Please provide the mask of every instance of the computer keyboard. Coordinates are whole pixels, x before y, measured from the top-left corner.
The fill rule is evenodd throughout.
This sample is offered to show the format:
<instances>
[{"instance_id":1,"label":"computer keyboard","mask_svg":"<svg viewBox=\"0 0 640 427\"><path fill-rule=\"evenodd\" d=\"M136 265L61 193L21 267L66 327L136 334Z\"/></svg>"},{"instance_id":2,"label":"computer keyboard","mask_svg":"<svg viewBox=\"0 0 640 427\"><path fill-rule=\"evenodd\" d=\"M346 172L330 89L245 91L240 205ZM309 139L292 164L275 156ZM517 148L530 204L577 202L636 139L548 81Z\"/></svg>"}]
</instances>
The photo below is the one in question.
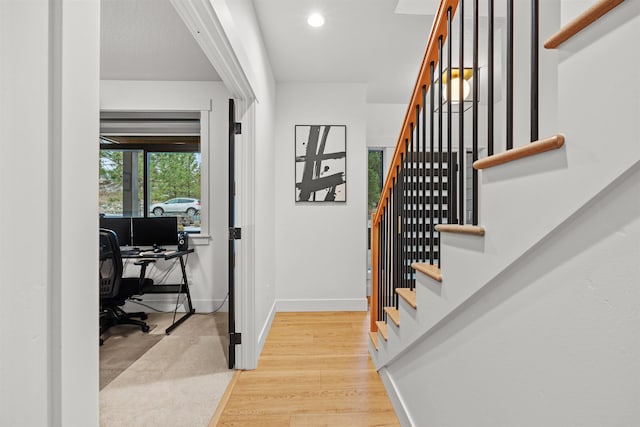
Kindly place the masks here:
<instances>
[{"instance_id":1,"label":"computer keyboard","mask_svg":"<svg viewBox=\"0 0 640 427\"><path fill-rule=\"evenodd\" d=\"M141 251L138 249L123 249L125 250L121 250L121 255L124 256L135 256L139 255Z\"/></svg>"}]
</instances>

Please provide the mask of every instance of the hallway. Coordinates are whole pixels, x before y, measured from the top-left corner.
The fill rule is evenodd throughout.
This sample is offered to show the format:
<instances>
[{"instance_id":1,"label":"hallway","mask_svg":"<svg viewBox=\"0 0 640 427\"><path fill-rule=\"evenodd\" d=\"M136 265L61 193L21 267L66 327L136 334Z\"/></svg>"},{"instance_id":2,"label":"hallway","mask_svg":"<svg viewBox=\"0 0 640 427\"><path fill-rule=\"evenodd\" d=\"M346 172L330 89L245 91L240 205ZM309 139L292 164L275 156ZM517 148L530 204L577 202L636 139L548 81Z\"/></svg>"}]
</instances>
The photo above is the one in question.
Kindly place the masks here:
<instances>
[{"instance_id":1,"label":"hallway","mask_svg":"<svg viewBox=\"0 0 640 427\"><path fill-rule=\"evenodd\" d=\"M223 409L217 425L213 419L211 425L232 426L398 426L399 424L383 385L368 355L368 317L366 312L316 312L312 313L277 313L256 370L240 372L228 402Z\"/></svg>"}]
</instances>

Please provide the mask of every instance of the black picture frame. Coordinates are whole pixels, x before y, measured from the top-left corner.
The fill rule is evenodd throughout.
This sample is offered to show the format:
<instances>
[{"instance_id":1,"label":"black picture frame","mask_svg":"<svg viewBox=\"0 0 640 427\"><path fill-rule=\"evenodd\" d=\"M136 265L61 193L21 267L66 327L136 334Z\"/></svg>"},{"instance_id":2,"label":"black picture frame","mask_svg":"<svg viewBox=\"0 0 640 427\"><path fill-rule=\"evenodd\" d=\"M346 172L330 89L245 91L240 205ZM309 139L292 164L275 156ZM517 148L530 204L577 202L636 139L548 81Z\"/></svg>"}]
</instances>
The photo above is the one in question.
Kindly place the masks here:
<instances>
[{"instance_id":1,"label":"black picture frame","mask_svg":"<svg viewBox=\"0 0 640 427\"><path fill-rule=\"evenodd\" d=\"M346 125L295 125L294 140L295 164L295 203L345 203L347 199L346 189L347 189Z\"/></svg>"}]
</instances>

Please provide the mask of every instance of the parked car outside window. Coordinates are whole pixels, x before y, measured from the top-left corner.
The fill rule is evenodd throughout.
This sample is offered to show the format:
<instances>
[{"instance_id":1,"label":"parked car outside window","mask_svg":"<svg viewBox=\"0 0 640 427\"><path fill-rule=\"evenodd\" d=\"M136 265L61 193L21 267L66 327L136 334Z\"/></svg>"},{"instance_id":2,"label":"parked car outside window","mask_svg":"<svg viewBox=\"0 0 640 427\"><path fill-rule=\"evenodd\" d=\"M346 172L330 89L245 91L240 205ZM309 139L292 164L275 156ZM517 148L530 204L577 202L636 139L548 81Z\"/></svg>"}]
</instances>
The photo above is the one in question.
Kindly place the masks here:
<instances>
[{"instance_id":1,"label":"parked car outside window","mask_svg":"<svg viewBox=\"0 0 640 427\"><path fill-rule=\"evenodd\" d=\"M161 216L165 213L185 213L191 217L200 211L201 207L199 199L189 198L174 198L161 203L155 203L150 206L149 212L156 216Z\"/></svg>"}]
</instances>

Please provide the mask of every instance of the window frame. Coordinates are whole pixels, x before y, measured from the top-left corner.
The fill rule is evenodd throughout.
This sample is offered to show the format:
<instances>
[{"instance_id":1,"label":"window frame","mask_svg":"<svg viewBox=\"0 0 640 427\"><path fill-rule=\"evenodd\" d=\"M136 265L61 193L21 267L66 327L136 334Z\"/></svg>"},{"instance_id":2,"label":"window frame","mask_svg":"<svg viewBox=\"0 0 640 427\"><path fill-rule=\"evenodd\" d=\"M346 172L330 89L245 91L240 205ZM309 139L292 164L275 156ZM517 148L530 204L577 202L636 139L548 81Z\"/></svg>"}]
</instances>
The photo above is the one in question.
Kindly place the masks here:
<instances>
[{"instance_id":1,"label":"window frame","mask_svg":"<svg viewBox=\"0 0 640 427\"><path fill-rule=\"evenodd\" d=\"M200 222L200 232L189 236L192 238L208 241L211 237L211 233L209 219L211 215L209 200L209 183L210 163L209 150L210 128L210 110L201 110L197 112L200 114L199 150L201 162L200 163L200 205L201 209ZM126 149L122 147L115 147L111 144L107 144L99 143L99 150L113 150L117 149L128 150L137 150L142 151L144 173L145 173L143 203L144 218L149 216L148 183L147 175L148 167L148 154L156 152L195 152L188 150L167 150L167 146L163 144L155 144L151 143L141 144L127 144ZM135 133L135 137L179 135L167 133ZM114 136L131 136L133 133L112 133L106 132L99 135L100 141L103 137ZM103 112L113 112L113 110L106 110ZM120 113L127 113L127 111L121 110Z\"/></svg>"}]
</instances>

